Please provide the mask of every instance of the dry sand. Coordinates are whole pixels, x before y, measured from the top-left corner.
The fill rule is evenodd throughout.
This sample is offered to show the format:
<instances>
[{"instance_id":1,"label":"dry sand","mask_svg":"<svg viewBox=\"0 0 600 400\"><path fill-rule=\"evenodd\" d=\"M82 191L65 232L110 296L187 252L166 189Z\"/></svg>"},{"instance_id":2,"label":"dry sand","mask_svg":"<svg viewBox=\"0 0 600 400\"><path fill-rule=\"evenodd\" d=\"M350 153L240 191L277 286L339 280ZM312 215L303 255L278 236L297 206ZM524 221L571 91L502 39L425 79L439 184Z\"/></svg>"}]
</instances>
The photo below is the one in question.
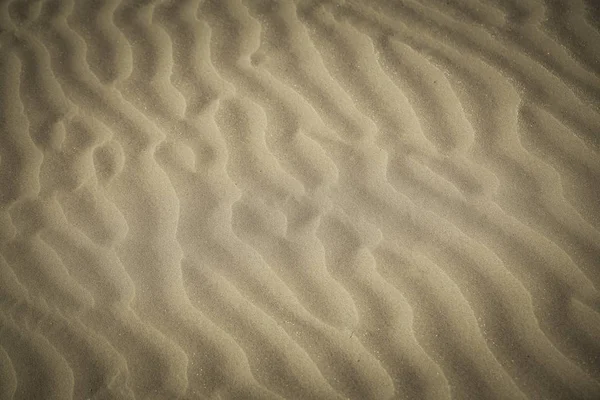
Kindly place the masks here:
<instances>
[{"instance_id":1,"label":"dry sand","mask_svg":"<svg viewBox=\"0 0 600 400\"><path fill-rule=\"evenodd\" d=\"M1 1L0 8L0 399L393 399L600 399L600 8L595 0L351 0L343 1L209 0L165 1L73 0Z\"/></svg>"}]
</instances>

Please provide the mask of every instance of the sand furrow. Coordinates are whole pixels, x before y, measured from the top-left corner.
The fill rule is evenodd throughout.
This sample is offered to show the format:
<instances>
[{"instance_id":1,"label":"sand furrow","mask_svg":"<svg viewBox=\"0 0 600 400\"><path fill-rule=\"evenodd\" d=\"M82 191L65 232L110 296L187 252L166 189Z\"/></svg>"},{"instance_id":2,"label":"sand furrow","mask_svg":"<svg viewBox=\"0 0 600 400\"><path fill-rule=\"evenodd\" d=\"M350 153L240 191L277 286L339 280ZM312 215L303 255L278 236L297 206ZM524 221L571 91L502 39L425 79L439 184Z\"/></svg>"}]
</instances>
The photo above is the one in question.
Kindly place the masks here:
<instances>
[{"instance_id":1,"label":"sand furrow","mask_svg":"<svg viewBox=\"0 0 600 400\"><path fill-rule=\"evenodd\" d=\"M0 348L0 363L2 370L1 374L2 376L0 385L1 389L0 396L3 398L13 398L16 392L17 386L18 385L17 374L13 366L9 356L3 348Z\"/></svg>"},{"instance_id":2,"label":"sand furrow","mask_svg":"<svg viewBox=\"0 0 600 400\"><path fill-rule=\"evenodd\" d=\"M61 399L73 397L74 380L73 371L59 351L40 334L29 330L26 326L20 326L4 315L0 315L0 322L2 326L1 344L8 354L11 360L17 375L17 386L14 397L19 398L34 398Z\"/></svg>"},{"instance_id":3,"label":"sand furrow","mask_svg":"<svg viewBox=\"0 0 600 400\"><path fill-rule=\"evenodd\" d=\"M133 57L130 46L125 37L114 22L114 14L119 2L118 0L108 0L104 1L78 1L73 3L73 12L68 19L70 25L84 38L86 45L86 58L90 69L101 83L108 85L119 84L131 75L133 68Z\"/></svg>"}]
</instances>

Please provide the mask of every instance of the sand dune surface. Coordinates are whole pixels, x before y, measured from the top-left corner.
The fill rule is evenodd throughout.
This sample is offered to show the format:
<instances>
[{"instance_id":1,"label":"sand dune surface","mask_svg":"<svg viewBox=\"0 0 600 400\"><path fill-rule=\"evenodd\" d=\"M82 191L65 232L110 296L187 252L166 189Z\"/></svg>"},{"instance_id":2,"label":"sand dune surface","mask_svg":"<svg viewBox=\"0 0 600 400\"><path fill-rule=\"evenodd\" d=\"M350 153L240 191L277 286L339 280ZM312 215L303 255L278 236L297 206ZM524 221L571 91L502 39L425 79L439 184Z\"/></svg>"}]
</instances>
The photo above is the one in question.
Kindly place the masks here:
<instances>
[{"instance_id":1,"label":"sand dune surface","mask_svg":"<svg viewBox=\"0 0 600 400\"><path fill-rule=\"evenodd\" d=\"M600 399L600 10L595 0L0 0L0 399Z\"/></svg>"}]
</instances>

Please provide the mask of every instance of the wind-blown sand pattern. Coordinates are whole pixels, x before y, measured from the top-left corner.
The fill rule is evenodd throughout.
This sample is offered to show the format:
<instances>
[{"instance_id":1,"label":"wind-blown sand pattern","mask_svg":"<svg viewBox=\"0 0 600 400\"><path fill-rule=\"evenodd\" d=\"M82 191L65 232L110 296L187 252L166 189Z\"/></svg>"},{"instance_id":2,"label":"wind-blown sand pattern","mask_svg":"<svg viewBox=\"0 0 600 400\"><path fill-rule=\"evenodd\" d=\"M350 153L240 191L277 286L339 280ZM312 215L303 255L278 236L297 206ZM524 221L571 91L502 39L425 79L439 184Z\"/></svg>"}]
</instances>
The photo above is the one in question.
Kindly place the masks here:
<instances>
[{"instance_id":1,"label":"wind-blown sand pattern","mask_svg":"<svg viewBox=\"0 0 600 400\"><path fill-rule=\"evenodd\" d=\"M595 0L309 1L231 0L143 1L93 0L0 1L0 399L391 399L600 399L600 9Z\"/></svg>"}]
</instances>

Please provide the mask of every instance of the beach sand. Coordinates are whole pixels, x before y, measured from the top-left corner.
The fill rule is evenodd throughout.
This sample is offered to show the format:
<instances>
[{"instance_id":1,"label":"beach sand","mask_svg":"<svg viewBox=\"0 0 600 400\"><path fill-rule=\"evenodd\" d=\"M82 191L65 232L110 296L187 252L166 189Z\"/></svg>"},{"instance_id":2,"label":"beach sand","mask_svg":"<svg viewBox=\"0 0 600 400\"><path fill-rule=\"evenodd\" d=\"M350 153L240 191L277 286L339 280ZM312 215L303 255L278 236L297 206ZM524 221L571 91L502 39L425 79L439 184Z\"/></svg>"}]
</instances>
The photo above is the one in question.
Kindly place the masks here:
<instances>
[{"instance_id":1,"label":"beach sand","mask_svg":"<svg viewBox=\"0 0 600 400\"><path fill-rule=\"evenodd\" d=\"M59 0L3 0L0 11L0 399L600 399L600 8L595 0L330 0L183 0L179 1Z\"/></svg>"}]
</instances>

